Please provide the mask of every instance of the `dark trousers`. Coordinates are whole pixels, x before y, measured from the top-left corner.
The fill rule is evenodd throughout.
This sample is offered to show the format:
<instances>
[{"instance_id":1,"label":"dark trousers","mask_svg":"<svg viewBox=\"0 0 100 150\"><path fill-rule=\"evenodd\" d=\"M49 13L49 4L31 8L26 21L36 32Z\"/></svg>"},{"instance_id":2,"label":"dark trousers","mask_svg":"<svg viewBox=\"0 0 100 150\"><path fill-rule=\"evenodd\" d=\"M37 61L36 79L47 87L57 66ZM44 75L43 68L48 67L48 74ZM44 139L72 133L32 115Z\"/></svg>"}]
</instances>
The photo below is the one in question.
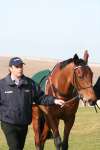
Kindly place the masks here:
<instances>
[{"instance_id":1,"label":"dark trousers","mask_svg":"<svg viewBox=\"0 0 100 150\"><path fill-rule=\"evenodd\" d=\"M28 125L14 125L7 123L1 121L1 127L5 135L7 141L8 147L9 145L9 150L23 150L24 146L27 133L28 127Z\"/></svg>"}]
</instances>

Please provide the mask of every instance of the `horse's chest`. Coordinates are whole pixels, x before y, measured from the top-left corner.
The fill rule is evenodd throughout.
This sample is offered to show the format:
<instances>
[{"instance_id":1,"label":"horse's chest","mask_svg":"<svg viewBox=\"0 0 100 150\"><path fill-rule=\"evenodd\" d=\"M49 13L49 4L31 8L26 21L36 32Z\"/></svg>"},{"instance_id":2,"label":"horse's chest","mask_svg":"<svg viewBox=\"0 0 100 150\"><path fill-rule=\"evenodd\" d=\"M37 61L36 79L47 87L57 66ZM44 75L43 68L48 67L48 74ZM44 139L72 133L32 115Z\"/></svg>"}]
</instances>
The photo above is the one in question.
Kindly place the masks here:
<instances>
[{"instance_id":1,"label":"horse's chest","mask_svg":"<svg viewBox=\"0 0 100 150\"><path fill-rule=\"evenodd\" d=\"M54 106L49 108L49 110L50 114L51 114L55 117L62 119L66 117L67 116L68 116L72 115L76 113L78 107L78 103L74 103L70 104L70 103L62 107L58 106Z\"/></svg>"}]
</instances>

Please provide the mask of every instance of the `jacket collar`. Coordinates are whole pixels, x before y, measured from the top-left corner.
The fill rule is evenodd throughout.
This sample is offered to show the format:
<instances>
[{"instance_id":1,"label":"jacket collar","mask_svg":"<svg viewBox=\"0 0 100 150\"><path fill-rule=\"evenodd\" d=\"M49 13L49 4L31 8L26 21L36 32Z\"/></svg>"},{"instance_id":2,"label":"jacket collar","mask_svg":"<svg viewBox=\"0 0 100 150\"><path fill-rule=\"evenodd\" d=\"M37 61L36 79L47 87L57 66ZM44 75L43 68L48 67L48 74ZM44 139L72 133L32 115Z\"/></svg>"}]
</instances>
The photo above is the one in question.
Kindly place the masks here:
<instances>
[{"instance_id":1,"label":"jacket collar","mask_svg":"<svg viewBox=\"0 0 100 150\"><path fill-rule=\"evenodd\" d=\"M10 86L16 85L14 81L14 80L11 79L11 75L9 74L8 74L5 79L8 85L12 85ZM23 75L20 81L19 80L19 85L17 86L26 85L28 84L28 82L25 76Z\"/></svg>"}]
</instances>

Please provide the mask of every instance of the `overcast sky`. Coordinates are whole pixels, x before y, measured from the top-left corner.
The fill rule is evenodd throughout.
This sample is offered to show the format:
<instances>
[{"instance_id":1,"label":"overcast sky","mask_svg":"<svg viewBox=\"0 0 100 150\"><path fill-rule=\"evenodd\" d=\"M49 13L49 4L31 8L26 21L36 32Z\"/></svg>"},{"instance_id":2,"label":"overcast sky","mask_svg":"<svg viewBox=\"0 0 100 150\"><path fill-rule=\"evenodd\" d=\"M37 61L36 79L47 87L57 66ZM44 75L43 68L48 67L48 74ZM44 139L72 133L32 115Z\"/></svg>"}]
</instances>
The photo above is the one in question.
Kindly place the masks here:
<instances>
[{"instance_id":1,"label":"overcast sky","mask_svg":"<svg viewBox=\"0 0 100 150\"><path fill-rule=\"evenodd\" d=\"M82 58L84 49L88 49L90 56L90 62L96 63L100 63L100 25L100 0L1 0L0 3L0 56L18 56L46 58L67 59L73 56L77 52Z\"/></svg>"}]
</instances>

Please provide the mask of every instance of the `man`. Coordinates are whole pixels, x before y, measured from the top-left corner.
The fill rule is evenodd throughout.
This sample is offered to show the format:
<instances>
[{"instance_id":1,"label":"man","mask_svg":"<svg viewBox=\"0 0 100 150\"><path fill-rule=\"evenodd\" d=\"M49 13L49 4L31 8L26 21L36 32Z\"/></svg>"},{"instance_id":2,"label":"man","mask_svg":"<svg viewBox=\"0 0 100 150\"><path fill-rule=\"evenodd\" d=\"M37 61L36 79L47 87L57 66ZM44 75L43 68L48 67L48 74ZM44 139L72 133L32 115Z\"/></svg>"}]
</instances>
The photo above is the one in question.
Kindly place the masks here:
<instances>
[{"instance_id":1,"label":"man","mask_svg":"<svg viewBox=\"0 0 100 150\"><path fill-rule=\"evenodd\" d=\"M9 150L23 150L29 124L31 123L32 119L32 103L50 105L54 104L63 105L65 101L56 99L54 97L50 96L46 96L40 95L37 100L37 94L35 84L33 80L27 77L23 74L23 68L24 62L18 57L14 57L10 59L9 65L9 69L10 73L4 78L0 80L0 113L1 127L5 135L7 141L8 147L9 145Z\"/></svg>"},{"instance_id":2,"label":"man","mask_svg":"<svg viewBox=\"0 0 100 150\"><path fill-rule=\"evenodd\" d=\"M98 101L100 98L100 76L99 76L94 86L94 90Z\"/></svg>"}]
</instances>

